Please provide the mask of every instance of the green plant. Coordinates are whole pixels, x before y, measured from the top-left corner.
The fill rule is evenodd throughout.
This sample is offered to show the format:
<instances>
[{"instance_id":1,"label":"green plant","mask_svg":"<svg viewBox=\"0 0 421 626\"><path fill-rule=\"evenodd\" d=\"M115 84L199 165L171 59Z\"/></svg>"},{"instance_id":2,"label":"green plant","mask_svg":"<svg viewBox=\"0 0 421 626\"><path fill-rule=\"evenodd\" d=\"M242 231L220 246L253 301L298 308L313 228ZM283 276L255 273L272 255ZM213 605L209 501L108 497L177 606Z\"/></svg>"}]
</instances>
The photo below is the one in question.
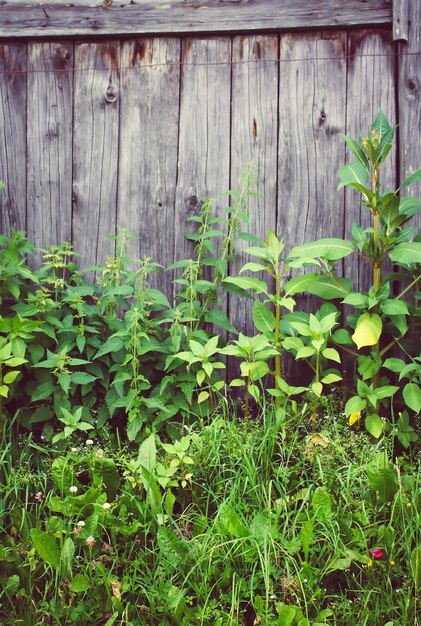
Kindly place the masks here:
<instances>
[{"instance_id":1,"label":"green plant","mask_svg":"<svg viewBox=\"0 0 421 626\"><path fill-rule=\"evenodd\" d=\"M340 187L352 187L362 194L362 205L368 209L372 218L372 224L364 230L359 224L352 227L353 242L337 239L324 239L292 248L289 258L300 259L306 265L317 265L320 273L313 274L313 279L308 288L309 292L327 299L341 297L343 304L353 306L358 312L346 318L353 334L344 328L331 335L338 347L356 356L360 378L357 387L357 395L349 400L345 409L346 414L352 424L366 411L366 427L376 438L381 435L383 422L380 415L384 401L394 396L400 387L381 383L381 370L384 366L386 353L407 334L410 311L408 303L403 299L420 279L419 268L421 261L421 244L415 239L411 241L415 229L405 228L406 222L417 213L421 204L420 199L409 197L400 197L401 190L412 182L421 180L421 170L417 170L393 192L380 190L381 168L392 147L395 129L391 126L384 114L379 112L372 126L370 135L362 138L359 145L352 137L344 136L345 142L357 159L339 169ZM372 284L366 293L353 292L351 280L338 277L334 272L334 263L355 251L372 269ZM394 282L407 280L407 284L394 297L390 285L391 278ZM399 266L400 273L389 276L384 269L390 261ZM412 402L412 406L417 413L421 407L421 402ZM368 348L368 354L359 353L362 348ZM411 394L414 398L415 387L411 387ZM387 336L390 331L393 339Z\"/></svg>"}]
</instances>

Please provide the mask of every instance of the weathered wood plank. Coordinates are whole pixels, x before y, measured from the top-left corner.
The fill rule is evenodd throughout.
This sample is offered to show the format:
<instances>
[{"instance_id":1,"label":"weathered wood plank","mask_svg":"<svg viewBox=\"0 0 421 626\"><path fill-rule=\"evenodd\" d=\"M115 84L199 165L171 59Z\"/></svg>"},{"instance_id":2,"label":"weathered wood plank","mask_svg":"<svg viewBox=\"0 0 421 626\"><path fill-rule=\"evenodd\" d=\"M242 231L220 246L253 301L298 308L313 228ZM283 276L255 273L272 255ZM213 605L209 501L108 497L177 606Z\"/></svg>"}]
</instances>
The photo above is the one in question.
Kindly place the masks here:
<instances>
[{"instance_id":1,"label":"weathered wood plank","mask_svg":"<svg viewBox=\"0 0 421 626\"><path fill-rule=\"evenodd\" d=\"M96 44L86 43L76 45L75 51L74 102L73 163L73 244L83 260L82 266L102 264L114 249L114 242L105 238L116 233L117 178L119 134L119 82L120 46L118 42ZM94 277L90 273L87 278Z\"/></svg>"},{"instance_id":2,"label":"weathered wood plank","mask_svg":"<svg viewBox=\"0 0 421 626\"><path fill-rule=\"evenodd\" d=\"M196 231L195 224L187 221L188 217L195 215L200 211L201 200L206 197L215 197L229 189L230 153L231 43L229 38L217 38L213 39L187 39L182 42L182 72L181 81L178 174L176 197L175 241L174 256L178 259L191 258L193 253L193 245L185 240L184 235ZM227 213L222 215L217 202L216 214L227 218Z\"/></svg>"},{"instance_id":3,"label":"weathered wood plank","mask_svg":"<svg viewBox=\"0 0 421 626\"><path fill-rule=\"evenodd\" d=\"M279 98L280 106L277 234L284 237L286 256L292 246L324 237L342 237L344 224L343 202L337 191L337 166L343 159L343 150L339 136L345 127L346 77L346 32L323 33L280 36L280 57L281 61ZM302 383L311 378L309 368L299 362L294 362L289 356L283 360L283 373L288 380ZM315 310L321 303L319 299L306 296L295 296L298 310Z\"/></svg>"},{"instance_id":4,"label":"weathered wood plank","mask_svg":"<svg viewBox=\"0 0 421 626\"><path fill-rule=\"evenodd\" d=\"M343 158L343 146L339 135L345 128L346 79L346 33L321 33L314 35L281 35L279 165L278 206L278 234L285 237L286 251L292 246L323 237L342 236L344 223L340 197L337 192L337 167Z\"/></svg>"},{"instance_id":5,"label":"weathered wood plank","mask_svg":"<svg viewBox=\"0 0 421 626\"><path fill-rule=\"evenodd\" d=\"M409 10L410 0L393 0L393 41L408 41L409 17Z\"/></svg>"},{"instance_id":6,"label":"weathered wood plank","mask_svg":"<svg viewBox=\"0 0 421 626\"><path fill-rule=\"evenodd\" d=\"M240 176L247 164L252 163L257 184L251 187L251 191L258 193L257 197L248 198L248 212L251 226L244 225L243 229L265 240L270 230L276 231L277 184L277 138L278 116L278 36L260 35L256 36L238 36L233 39L231 162L231 186L238 190ZM256 333L252 320L252 301L233 296L229 298L230 322L240 331L247 334ZM238 241L236 262L231 264L230 272L236 276L244 263L251 260L251 256L242 252L246 246L245 242ZM256 275L263 279L268 277Z\"/></svg>"},{"instance_id":7,"label":"weathered wood plank","mask_svg":"<svg viewBox=\"0 0 421 626\"><path fill-rule=\"evenodd\" d=\"M275 2L271 0L198 0L186 3L180 0L121 0L117 2L106 0L102 3L97 0L68 2L32 3L13 0L3 0L0 15L0 37L41 37L79 35L94 35L204 33L284 30L351 26L392 24L392 0L284 0Z\"/></svg>"},{"instance_id":8,"label":"weathered wood plank","mask_svg":"<svg viewBox=\"0 0 421 626\"><path fill-rule=\"evenodd\" d=\"M347 112L346 134L358 140L361 134L369 134L371 125L380 109L385 113L392 125L397 123L394 82L395 62L390 32L363 30L348 34L348 50L349 58L347 72L347 81L348 87L346 108ZM361 193L347 188L345 192L345 238L352 239L351 230L353 222L360 224L365 228L371 225L372 219L369 210L361 205ZM372 281L372 269L362 260L353 255L344 259L344 275L353 279L355 291L367 291ZM393 150L382 168L382 187L391 189L396 187L396 151ZM340 165L356 158L346 149L346 155Z\"/></svg>"},{"instance_id":9,"label":"weathered wood plank","mask_svg":"<svg viewBox=\"0 0 421 626\"><path fill-rule=\"evenodd\" d=\"M399 43L399 65L398 78L400 157L400 183L414 171L421 167L421 145L419 139L421 125L421 2L410 2L408 6L408 43ZM406 195L421 196L421 182L411 184ZM421 217L419 213L414 222L421 227Z\"/></svg>"},{"instance_id":10,"label":"weathered wood plank","mask_svg":"<svg viewBox=\"0 0 421 626\"><path fill-rule=\"evenodd\" d=\"M0 178L6 185L6 189L0 192L0 232L10 234L11 230L26 230L26 78L27 48L26 44L0 44Z\"/></svg>"},{"instance_id":11,"label":"weathered wood plank","mask_svg":"<svg viewBox=\"0 0 421 626\"><path fill-rule=\"evenodd\" d=\"M28 189L27 204L28 236L40 247L59 244L65 241L71 241L72 181L72 112L73 90L73 43L28 43L28 90L27 94L28 118L27 137L28 159Z\"/></svg>"},{"instance_id":12,"label":"weathered wood plank","mask_svg":"<svg viewBox=\"0 0 421 626\"><path fill-rule=\"evenodd\" d=\"M126 228L139 239L130 243L129 254L137 258L148 256L155 262L165 265L173 261L173 241L175 190L177 169L177 151L179 104L179 77L180 41L173 38L127 40L122 46L121 57L123 69L121 73L121 98L118 201L118 215L117 224L119 228ZM171 290L171 274L167 273L153 279L152 283L170 295Z\"/></svg>"}]
</instances>

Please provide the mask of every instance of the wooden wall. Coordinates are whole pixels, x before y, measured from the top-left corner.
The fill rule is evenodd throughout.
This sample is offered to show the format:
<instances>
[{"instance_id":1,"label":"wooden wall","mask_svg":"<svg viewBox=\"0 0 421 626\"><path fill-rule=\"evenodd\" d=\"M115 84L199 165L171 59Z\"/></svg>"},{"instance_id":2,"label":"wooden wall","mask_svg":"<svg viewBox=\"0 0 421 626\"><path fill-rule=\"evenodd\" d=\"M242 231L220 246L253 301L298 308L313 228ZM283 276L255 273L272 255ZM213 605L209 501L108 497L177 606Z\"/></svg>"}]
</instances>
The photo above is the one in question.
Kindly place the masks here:
<instances>
[{"instance_id":1,"label":"wooden wall","mask_svg":"<svg viewBox=\"0 0 421 626\"><path fill-rule=\"evenodd\" d=\"M393 123L399 123L399 146L388 162L390 186L421 164L421 153L418 140L421 120L419 56L405 56L407 50L418 51L420 38L414 25L410 44L392 42L392 27L381 24L366 28L361 25L320 30L234 34L130 35L118 38L0 39L0 177L7 185L0 195L0 230L23 229L40 248L72 240L84 266L103 263L115 244L105 238L123 227L139 238L131 243L130 254L139 257L147 255L164 266L191 253L183 233L192 229L186 218L198 211L198 199L216 195L237 186L240 173L249 161L255 164L258 196L250 201L251 232L265 238L270 228L285 238L286 247L324 236L348 236L353 221L365 220L357 195L338 190L337 170L349 157L340 133L355 135L367 131L380 107ZM240 330L250 330L250 312L245 303L227 302L232 319ZM344 274L355 279L357 289L364 286L364 270L354 261L345 262ZM156 284L171 296L171 273L159 276ZM246 260L241 253L233 271ZM411 16L411 24L420 24L420 16ZM420 11L416 2L410 11Z\"/></svg>"}]
</instances>

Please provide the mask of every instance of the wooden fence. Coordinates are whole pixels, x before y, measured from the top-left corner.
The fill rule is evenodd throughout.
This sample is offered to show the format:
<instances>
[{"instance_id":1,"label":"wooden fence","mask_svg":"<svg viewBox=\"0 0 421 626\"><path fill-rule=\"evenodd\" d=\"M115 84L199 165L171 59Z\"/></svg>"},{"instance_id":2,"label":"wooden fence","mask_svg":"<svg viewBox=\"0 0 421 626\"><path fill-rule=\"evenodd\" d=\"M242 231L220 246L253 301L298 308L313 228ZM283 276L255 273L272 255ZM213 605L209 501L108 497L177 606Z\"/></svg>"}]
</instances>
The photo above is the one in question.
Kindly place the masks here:
<instances>
[{"instance_id":1,"label":"wooden fence","mask_svg":"<svg viewBox=\"0 0 421 626\"><path fill-rule=\"evenodd\" d=\"M257 197L250 200L251 232L264 238L270 228L285 238L286 247L324 236L347 236L354 221L364 220L356 194L337 190L337 169L349 158L341 135L366 131L380 107L398 127L398 148L389 162L390 187L421 164L421 90L420 62L421 2L411 0L351 0L339 3L335 0L248 0L204 0L193 3L170 0L94 3L87 1L33 3L5 0L0 8L0 177L7 186L0 194L0 230L23 229L40 248L70 240L81 255L81 266L103 263L115 244L105 238L123 227L139 238L131 244L130 255L149 256L164 266L191 253L183 234L191 228L185 219L198 211L198 200L236 187L240 173L248 162L255 163ZM232 322L241 330L247 330L250 315L242 302L230 310ZM348 261L343 270L361 288L363 271L355 261ZM157 284L170 295L172 275L162 273ZM235 269L244 261L241 254Z\"/></svg>"}]
</instances>

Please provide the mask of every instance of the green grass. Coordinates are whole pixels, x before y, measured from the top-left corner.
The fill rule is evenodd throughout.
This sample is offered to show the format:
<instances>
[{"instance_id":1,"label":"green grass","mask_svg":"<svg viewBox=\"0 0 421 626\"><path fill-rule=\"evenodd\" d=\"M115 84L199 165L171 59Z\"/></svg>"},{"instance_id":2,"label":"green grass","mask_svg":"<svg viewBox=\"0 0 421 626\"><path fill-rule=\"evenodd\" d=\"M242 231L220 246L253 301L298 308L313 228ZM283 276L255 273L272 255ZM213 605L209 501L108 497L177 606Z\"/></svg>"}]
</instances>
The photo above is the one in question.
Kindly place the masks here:
<instances>
[{"instance_id":1,"label":"green grass","mask_svg":"<svg viewBox=\"0 0 421 626\"><path fill-rule=\"evenodd\" d=\"M110 435L88 447L79 439L70 442L67 450L58 452L31 439L16 436L13 421L3 433L0 467L1 484L0 551L1 568L0 621L5 626L18 625L158 625L202 626L330 624L375 626L417 624L416 579L419 575L420 477L415 451L392 462L386 437L375 443L363 432L351 433L340 410L339 403L329 397L316 413L307 405L285 414L268 409L256 418L244 418L234 407L222 409L210 422L201 421L186 429L190 462L177 466L169 481L160 483L157 465L153 475L135 473L138 446L126 447ZM98 456L113 462L119 474L99 474ZM171 457L157 440L156 455L163 468L171 467ZM33 528L42 530L42 543L34 541ZM375 559L368 551L381 547L382 557ZM73 497L68 491L68 480L79 488ZM88 534L96 538L93 547L85 545Z\"/></svg>"}]
</instances>

